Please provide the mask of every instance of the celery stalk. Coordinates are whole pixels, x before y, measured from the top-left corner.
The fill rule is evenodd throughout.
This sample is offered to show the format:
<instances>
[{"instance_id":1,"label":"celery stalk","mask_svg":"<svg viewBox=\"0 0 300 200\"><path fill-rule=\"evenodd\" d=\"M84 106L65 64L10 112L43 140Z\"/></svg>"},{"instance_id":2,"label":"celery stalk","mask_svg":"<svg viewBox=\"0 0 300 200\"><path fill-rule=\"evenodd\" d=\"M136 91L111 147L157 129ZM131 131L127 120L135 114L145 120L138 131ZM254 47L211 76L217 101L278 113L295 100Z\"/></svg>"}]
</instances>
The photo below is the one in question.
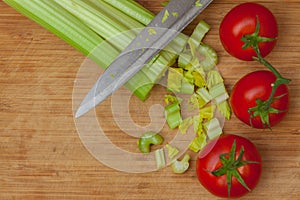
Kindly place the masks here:
<instances>
[{"instance_id":1,"label":"celery stalk","mask_svg":"<svg viewBox=\"0 0 300 200\"><path fill-rule=\"evenodd\" d=\"M99 44L104 40L101 38L87 27L75 17L71 14L65 11L62 7L47 0L32 0L28 1L16 0L3 0L5 2L18 11L52 32L61 38L86 55L87 55Z\"/></svg>"},{"instance_id":2,"label":"celery stalk","mask_svg":"<svg viewBox=\"0 0 300 200\"><path fill-rule=\"evenodd\" d=\"M123 1L130 7L123 7L121 11L113 7L103 1L90 0L82 1L63 1L33 0L28 1L18 0L5 0L5 2L26 16L52 32L98 64L104 69L117 57L121 50L132 40L135 35L131 32L123 37L116 37L112 46L109 42L104 42L107 38L125 31L144 27L144 24L138 21L133 18L122 11L126 8L132 12L136 12L141 13L140 18L147 16L150 20L155 16L137 3L133 1ZM161 77L169 66L175 62L176 54L164 51L150 64L152 65L147 68L143 69L126 84L126 87L135 93L141 100L145 100L153 86ZM179 49L183 48L186 43L182 43L180 48L177 46L172 46Z\"/></svg>"},{"instance_id":3,"label":"celery stalk","mask_svg":"<svg viewBox=\"0 0 300 200\"><path fill-rule=\"evenodd\" d=\"M154 14L147 10L139 4L136 2L132 0L102 0L105 2L118 9L119 9L127 15L130 16L136 20L141 22L142 24L147 25L149 24L154 17Z\"/></svg>"}]
</instances>

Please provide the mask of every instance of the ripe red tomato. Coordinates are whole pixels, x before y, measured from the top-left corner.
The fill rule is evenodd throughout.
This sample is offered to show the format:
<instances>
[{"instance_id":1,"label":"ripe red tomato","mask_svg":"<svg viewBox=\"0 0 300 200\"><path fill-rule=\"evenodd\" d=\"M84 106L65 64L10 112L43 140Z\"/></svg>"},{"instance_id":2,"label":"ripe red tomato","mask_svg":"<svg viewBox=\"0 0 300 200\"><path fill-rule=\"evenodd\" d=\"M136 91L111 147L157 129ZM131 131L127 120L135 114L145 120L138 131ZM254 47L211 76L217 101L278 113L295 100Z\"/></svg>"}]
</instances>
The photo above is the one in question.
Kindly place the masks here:
<instances>
[{"instance_id":1,"label":"ripe red tomato","mask_svg":"<svg viewBox=\"0 0 300 200\"><path fill-rule=\"evenodd\" d=\"M196 163L196 171L199 182L210 192L215 195L221 197L239 197L246 194L258 184L262 170L261 157L255 145L249 140L240 136L229 134L222 135L218 138L214 139L205 146L199 153ZM224 171L224 163L227 163L227 167L228 171L225 170L225 174L217 176L213 173ZM241 184L237 178L239 174L246 186L246 187ZM232 180L230 184L228 184L228 180ZM234 162L230 163L230 158ZM234 142L236 146L234 150ZM232 185L229 188L228 185Z\"/></svg>"},{"instance_id":2,"label":"ripe red tomato","mask_svg":"<svg viewBox=\"0 0 300 200\"><path fill-rule=\"evenodd\" d=\"M251 46L245 49L241 47L245 44L241 39L244 35L251 34L255 32L257 21L257 16L260 23L260 27L259 36L262 37L273 38L277 38L278 34L277 22L273 14L265 7L259 4L249 2L241 4L235 7L229 11L222 21L219 29L220 39L226 51L233 56L239 59L249 61L253 60L253 56L257 55ZM269 54L275 45L276 43L276 39L271 42L260 42L259 45L260 52L263 57Z\"/></svg>"},{"instance_id":3,"label":"ripe red tomato","mask_svg":"<svg viewBox=\"0 0 300 200\"><path fill-rule=\"evenodd\" d=\"M272 84L276 80L276 76L270 71L262 70L259 71L255 71L248 74L241 78L235 85L232 90L230 97L230 104L235 115L239 119L243 122L255 128L264 128L267 126L262 121L260 115L252 118L247 110L256 106L256 99L267 100L271 94L272 88ZM279 123L287 113L289 106L289 96L288 89L287 85L281 84L275 92L274 98L282 96L280 98L276 99L271 103L270 107L282 111L278 113L269 113L269 122L271 127Z\"/></svg>"}]
</instances>

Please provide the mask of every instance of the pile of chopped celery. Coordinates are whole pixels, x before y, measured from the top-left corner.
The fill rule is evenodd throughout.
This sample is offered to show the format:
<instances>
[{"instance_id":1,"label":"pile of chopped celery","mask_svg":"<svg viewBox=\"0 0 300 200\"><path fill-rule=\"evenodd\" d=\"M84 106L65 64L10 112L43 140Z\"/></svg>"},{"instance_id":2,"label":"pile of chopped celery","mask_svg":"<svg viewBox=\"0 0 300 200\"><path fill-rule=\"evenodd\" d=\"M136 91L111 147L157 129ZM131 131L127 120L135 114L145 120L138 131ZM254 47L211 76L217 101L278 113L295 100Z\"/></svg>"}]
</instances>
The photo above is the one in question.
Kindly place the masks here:
<instances>
[{"instance_id":1,"label":"pile of chopped celery","mask_svg":"<svg viewBox=\"0 0 300 200\"><path fill-rule=\"evenodd\" d=\"M167 89L176 95L173 96L169 94L166 97L167 106L165 108L166 121L171 129L178 127L182 134L185 134L190 126L193 126L196 135L194 139L189 145L189 149L195 152L200 151L208 141L222 134L222 128L218 119L215 115L216 110L227 119L230 119L231 112L228 100L229 96L226 90L223 79L216 67L218 60L217 53L208 45L203 43L203 38L210 29L210 26L204 21L201 20L188 40L188 47L183 50L178 59L178 67L172 67L168 69ZM180 106L183 103L188 103L190 110L198 110L197 114L193 116L189 116L185 119L182 120ZM189 96L187 100L188 102L181 100L179 101L175 99L181 94L188 94ZM170 99L172 100L170 104Z\"/></svg>"},{"instance_id":2,"label":"pile of chopped celery","mask_svg":"<svg viewBox=\"0 0 300 200\"><path fill-rule=\"evenodd\" d=\"M138 32L154 18L154 15L142 6L133 0L120 1L118 0L54 0L31 0L27 1L21 0L3 0L8 4L29 18L33 20L59 37L81 52L103 68L107 68L125 47L131 42ZM181 34L170 43L166 49L162 51L139 72L124 85L139 98L144 101L148 96L154 84L158 82L169 66L173 65L178 55L171 52L181 52L187 41L187 36Z\"/></svg>"},{"instance_id":3,"label":"pile of chopped celery","mask_svg":"<svg viewBox=\"0 0 300 200\"><path fill-rule=\"evenodd\" d=\"M167 123L170 129L177 128L182 134L186 134L191 126L195 134L194 138L190 143L188 147L192 152L198 152L206 145L208 141L214 139L222 134L222 128L216 113L217 112L226 119L230 119L231 111L228 101L229 96L226 90L223 79L220 73L217 69L218 59L217 53L208 45L202 42L204 37L211 28L205 21L200 21L192 34L188 39L188 44L179 55L177 65L168 68L167 85L167 89L170 93L165 96L165 115ZM181 162L173 158L180 152L174 145L166 144L167 157L173 161L171 167L175 173L183 173L188 169L190 156L186 153ZM155 154L158 168L165 167L164 148L156 150ZM182 119L181 106L187 103L191 114L185 118Z\"/></svg>"}]
</instances>

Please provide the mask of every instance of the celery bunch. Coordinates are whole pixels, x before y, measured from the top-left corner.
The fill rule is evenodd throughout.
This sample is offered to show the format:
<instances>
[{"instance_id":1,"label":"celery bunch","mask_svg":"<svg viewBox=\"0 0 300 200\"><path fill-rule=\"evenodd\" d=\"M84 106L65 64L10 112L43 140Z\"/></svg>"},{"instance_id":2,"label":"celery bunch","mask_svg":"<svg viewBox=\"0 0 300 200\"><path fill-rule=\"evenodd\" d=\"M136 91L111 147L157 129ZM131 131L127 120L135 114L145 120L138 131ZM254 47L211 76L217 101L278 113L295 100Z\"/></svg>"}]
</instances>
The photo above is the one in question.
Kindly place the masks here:
<instances>
[{"instance_id":1,"label":"celery bunch","mask_svg":"<svg viewBox=\"0 0 300 200\"><path fill-rule=\"evenodd\" d=\"M153 14L136 2L132 0L121 1L117 0L51 0L3 0L24 15L33 20L59 37L88 57L104 69L108 67L124 48L133 40L139 29L144 27L154 18ZM158 82L168 67L174 64L177 57L175 52L179 52L185 47L188 37L180 34L166 49L172 51L162 51L139 72L124 85L135 94L139 99L144 100L147 98L154 84Z\"/></svg>"}]
</instances>

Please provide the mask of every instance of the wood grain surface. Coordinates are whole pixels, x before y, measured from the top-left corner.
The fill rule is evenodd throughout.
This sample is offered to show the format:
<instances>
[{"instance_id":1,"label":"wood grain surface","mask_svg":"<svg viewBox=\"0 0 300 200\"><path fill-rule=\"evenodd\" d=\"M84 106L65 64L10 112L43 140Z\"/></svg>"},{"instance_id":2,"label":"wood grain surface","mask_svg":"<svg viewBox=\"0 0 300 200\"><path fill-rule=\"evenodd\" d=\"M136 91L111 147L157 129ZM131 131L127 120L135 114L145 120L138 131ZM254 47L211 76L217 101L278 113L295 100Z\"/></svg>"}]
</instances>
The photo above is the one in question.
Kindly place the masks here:
<instances>
[{"instance_id":1,"label":"wood grain surface","mask_svg":"<svg viewBox=\"0 0 300 200\"><path fill-rule=\"evenodd\" d=\"M190 168L184 175L174 175L169 167L154 172L140 173L125 173L107 166L95 158L85 147L79 136L74 122L72 100L74 84L81 65L87 58L54 35L20 14L1 1L0 6L0 165L0 200L23 199L175 199L218 199L210 194L198 183L195 172L195 160L197 155L193 154ZM290 110L284 121L277 126L272 131L253 129L241 123L233 116L231 120L225 123L224 132L242 135L248 138L256 144L263 158L263 172L261 180L256 189L242 199L300 199L300 88L300 2L296 0L266 0L262 1L253 1L265 5L273 12L277 19L279 27L279 37L277 45L271 54L266 58L285 76L293 80L289 86L291 99L290 104ZM184 32L189 35L199 20L204 18L213 28L204 40L217 51L220 61L218 67L225 79L226 86L230 92L234 84L239 78L249 72L264 68L255 62L244 62L233 58L224 51L218 37L218 30L221 20L230 9L243 1L215 0ZM105 102L106 110L98 114L98 118L103 120L101 124L107 136L116 146L129 151L136 151L136 140L122 132L116 124L110 110L109 102ZM143 126L149 123L148 110L152 104L160 102L164 91L162 87L155 87L149 100L144 103L139 102L133 97L129 106L133 122ZM156 13L162 8L161 3L165 0L138 0L142 5ZM173 136L170 131L166 138L171 140ZM168 132L164 127L163 131Z\"/></svg>"}]
</instances>

